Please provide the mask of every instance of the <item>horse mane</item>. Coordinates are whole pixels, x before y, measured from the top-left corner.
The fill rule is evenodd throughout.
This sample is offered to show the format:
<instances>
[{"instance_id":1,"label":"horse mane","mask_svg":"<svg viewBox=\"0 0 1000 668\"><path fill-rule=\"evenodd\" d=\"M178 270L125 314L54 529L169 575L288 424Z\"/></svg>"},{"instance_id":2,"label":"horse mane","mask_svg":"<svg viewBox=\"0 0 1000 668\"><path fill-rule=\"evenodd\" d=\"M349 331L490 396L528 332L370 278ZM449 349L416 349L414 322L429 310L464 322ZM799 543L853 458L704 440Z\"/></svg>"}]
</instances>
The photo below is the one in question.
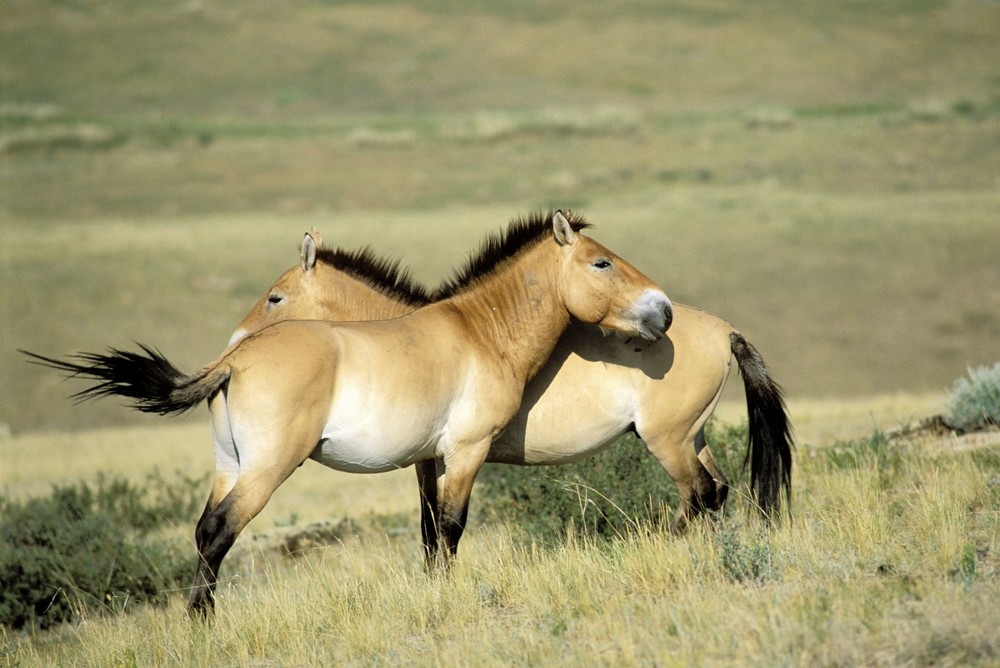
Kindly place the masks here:
<instances>
[{"instance_id":1,"label":"horse mane","mask_svg":"<svg viewBox=\"0 0 1000 668\"><path fill-rule=\"evenodd\" d=\"M509 224L506 230L489 234L475 254L471 254L463 267L454 271L452 276L444 281L432 295L434 301L446 299L462 292L492 273L527 248L534 245L552 234L552 220L555 212L550 210L547 214L539 211L515 218ZM573 230L577 232L592 226L581 216L568 211L565 215Z\"/></svg>"},{"instance_id":2,"label":"horse mane","mask_svg":"<svg viewBox=\"0 0 1000 668\"><path fill-rule=\"evenodd\" d=\"M332 267L368 284L386 296L402 301L412 306L424 306L432 300L428 290L414 280L409 271L400 267L400 261L376 254L369 245L359 249L351 251L340 249L317 249L317 261Z\"/></svg>"}]
</instances>

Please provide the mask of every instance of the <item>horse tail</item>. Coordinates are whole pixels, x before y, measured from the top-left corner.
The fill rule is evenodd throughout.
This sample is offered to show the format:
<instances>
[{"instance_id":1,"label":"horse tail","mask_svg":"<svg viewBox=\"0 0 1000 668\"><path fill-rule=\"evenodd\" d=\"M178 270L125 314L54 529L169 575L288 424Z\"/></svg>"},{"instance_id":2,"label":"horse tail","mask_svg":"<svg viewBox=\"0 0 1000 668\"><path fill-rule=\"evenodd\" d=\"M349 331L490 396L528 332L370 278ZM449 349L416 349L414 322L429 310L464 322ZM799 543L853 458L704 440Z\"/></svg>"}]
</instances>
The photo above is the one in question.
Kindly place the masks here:
<instances>
[{"instance_id":1,"label":"horse tail","mask_svg":"<svg viewBox=\"0 0 1000 668\"><path fill-rule=\"evenodd\" d=\"M793 442L790 423L780 386L772 379L760 354L740 333L735 331L730 334L731 350L738 364L744 383L748 414L749 440L747 452L742 469L750 468L750 489L752 498L762 516L769 521L778 521L783 497L790 518L792 459Z\"/></svg>"},{"instance_id":2,"label":"horse tail","mask_svg":"<svg viewBox=\"0 0 1000 668\"><path fill-rule=\"evenodd\" d=\"M107 354L79 353L66 360L56 359L21 350L34 363L68 373L68 377L81 377L99 382L72 395L80 402L105 396L121 396L132 400L130 407L142 412L165 415L185 412L220 390L230 378L231 372L230 366L220 360L191 375L184 374L154 348L140 344L142 353L111 349Z\"/></svg>"}]
</instances>

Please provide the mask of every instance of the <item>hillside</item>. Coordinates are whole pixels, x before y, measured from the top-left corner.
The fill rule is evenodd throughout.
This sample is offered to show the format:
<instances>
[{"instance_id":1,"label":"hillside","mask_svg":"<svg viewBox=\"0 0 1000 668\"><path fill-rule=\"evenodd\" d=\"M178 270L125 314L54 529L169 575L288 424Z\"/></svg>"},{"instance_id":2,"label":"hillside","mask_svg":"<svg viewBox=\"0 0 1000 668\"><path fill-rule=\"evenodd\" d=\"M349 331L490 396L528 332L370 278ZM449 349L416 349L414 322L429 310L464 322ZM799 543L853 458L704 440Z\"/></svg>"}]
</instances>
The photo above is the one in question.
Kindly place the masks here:
<instances>
[{"instance_id":1,"label":"hillside","mask_svg":"<svg viewBox=\"0 0 1000 668\"><path fill-rule=\"evenodd\" d=\"M573 207L595 222L594 234L655 277L675 300L701 306L732 320L759 347L790 394L801 399L940 390L968 367L1000 359L1000 262L996 261L1000 199L1000 7L965 1L813 4L710 2L686 3L268 3L257 0L234 7L208 2L5 3L0 33L0 278L4 287L0 310L0 421L16 431L149 423L108 402L76 408L65 398L75 386L20 361L16 347L53 355L149 341L189 370L216 356L246 309L296 256L295 245L311 224L319 226L328 242L351 247L366 244L403 258L419 279L432 284L444 278L489 231L531 208Z\"/></svg>"}]
</instances>

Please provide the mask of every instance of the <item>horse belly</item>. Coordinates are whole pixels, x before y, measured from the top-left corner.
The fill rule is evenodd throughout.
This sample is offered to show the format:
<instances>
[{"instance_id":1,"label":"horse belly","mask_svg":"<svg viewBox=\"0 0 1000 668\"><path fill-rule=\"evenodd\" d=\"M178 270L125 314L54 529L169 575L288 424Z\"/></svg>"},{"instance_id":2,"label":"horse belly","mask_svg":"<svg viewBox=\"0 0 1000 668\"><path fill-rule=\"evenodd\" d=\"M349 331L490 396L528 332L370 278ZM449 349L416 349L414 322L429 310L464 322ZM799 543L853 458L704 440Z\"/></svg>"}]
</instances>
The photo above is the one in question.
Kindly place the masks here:
<instances>
[{"instance_id":1,"label":"horse belly","mask_svg":"<svg viewBox=\"0 0 1000 668\"><path fill-rule=\"evenodd\" d=\"M394 443L374 436L370 438L347 438L335 436L322 439L311 454L310 458L330 468L351 473L380 473L406 467L420 460L434 457L434 444Z\"/></svg>"},{"instance_id":2,"label":"horse belly","mask_svg":"<svg viewBox=\"0 0 1000 668\"><path fill-rule=\"evenodd\" d=\"M433 410L419 410L390 402L383 403L378 411L352 409L349 405L333 411L323 431L321 440L310 456L323 465L342 471L358 473L377 473L406 467L420 460L434 457L436 444L440 437L441 428Z\"/></svg>"},{"instance_id":3,"label":"horse belly","mask_svg":"<svg viewBox=\"0 0 1000 668\"><path fill-rule=\"evenodd\" d=\"M418 358L405 355L405 347L396 336L355 336L349 331L349 353L341 357L334 386L333 399L320 441L310 457L328 467L348 472L377 473L405 467L423 459L433 458L451 407L450 379L446 373L434 373L435 367L420 363Z\"/></svg>"}]
</instances>

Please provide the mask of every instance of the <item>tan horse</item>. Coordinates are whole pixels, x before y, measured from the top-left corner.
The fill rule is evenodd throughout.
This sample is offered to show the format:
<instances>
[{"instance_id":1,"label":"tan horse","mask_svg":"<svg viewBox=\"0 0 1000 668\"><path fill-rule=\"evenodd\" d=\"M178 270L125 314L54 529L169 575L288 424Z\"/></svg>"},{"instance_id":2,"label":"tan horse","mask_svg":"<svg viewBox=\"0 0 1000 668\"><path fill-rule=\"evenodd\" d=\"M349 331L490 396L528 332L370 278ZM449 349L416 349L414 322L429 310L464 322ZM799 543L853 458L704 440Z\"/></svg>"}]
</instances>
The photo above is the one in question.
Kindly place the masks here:
<instances>
[{"instance_id":1,"label":"tan horse","mask_svg":"<svg viewBox=\"0 0 1000 668\"><path fill-rule=\"evenodd\" d=\"M217 360L187 377L148 347L142 354L113 351L108 355L82 354L75 363L34 356L43 363L101 381L81 396L119 395L133 398L136 409L164 414L183 411L208 399L217 461L214 485L194 536L200 558L189 601L189 610L205 613L214 607L214 592L221 562L246 524L263 508L276 488L309 457L338 470L365 473L383 472L429 459L441 461L435 543L444 563L454 555L465 525L472 486L493 441L518 410L526 383L542 367L572 318L651 340L661 338L670 324L673 308L663 291L636 269L581 232L586 222L557 213L513 223L504 235L491 237L452 282L450 296L395 319L346 323L295 320L279 322L243 336Z\"/></svg>"},{"instance_id":2,"label":"tan horse","mask_svg":"<svg viewBox=\"0 0 1000 668\"><path fill-rule=\"evenodd\" d=\"M599 452L628 431L634 431L677 484L681 500L670 528L677 533L702 510L719 510L728 494L728 480L716 463L705 440L704 427L715 408L735 357L743 375L750 422L749 464L751 501L764 518L779 519L782 493L790 497L791 443L789 423L779 389L770 377L760 355L729 323L699 309L674 303L674 321L664 340L626 342L604 335L599 328L577 322L570 325L545 366L528 385L519 412L492 444L486 461L512 464L543 465L571 462ZM397 306L411 310L430 298L405 275L401 281L396 262L388 275L372 265L387 263L369 258L361 262L343 251L319 250L319 234L314 230L304 238L300 263L281 277L240 324L237 333L255 330L281 319L353 320L365 317L392 317L388 301L399 300ZM416 464L422 495L422 523L428 558L433 557L437 474L434 460Z\"/></svg>"}]
</instances>

